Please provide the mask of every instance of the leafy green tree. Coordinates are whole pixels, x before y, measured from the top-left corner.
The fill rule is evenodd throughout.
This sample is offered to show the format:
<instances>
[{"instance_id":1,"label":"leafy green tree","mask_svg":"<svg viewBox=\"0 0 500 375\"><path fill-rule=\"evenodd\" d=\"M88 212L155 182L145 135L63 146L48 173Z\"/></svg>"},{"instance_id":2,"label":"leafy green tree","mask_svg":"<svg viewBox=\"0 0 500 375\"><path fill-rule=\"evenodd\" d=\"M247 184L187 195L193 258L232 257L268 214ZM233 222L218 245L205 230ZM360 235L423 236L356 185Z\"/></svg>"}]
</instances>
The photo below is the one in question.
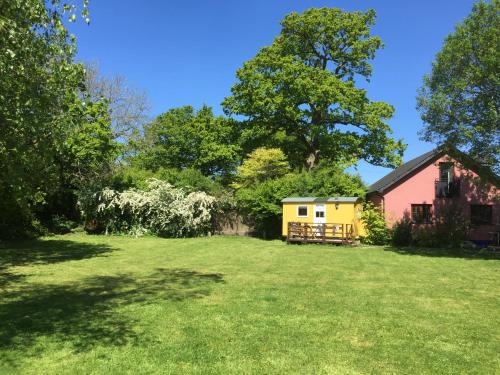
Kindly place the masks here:
<instances>
[{"instance_id":1,"label":"leafy green tree","mask_svg":"<svg viewBox=\"0 0 500 375\"><path fill-rule=\"evenodd\" d=\"M0 16L0 194L0 237L9 237L23 235L32 220L32 208L42 202L47 193L57 188L57 184L53 184L53 177L57 174L56 167L52 162L57 150L56 142L63 137L67 123L61 120L74 101L83 82L83 67L73 63L75 48L74 40L64 26L63 20L66 16L75 19L75 8L56 0L49 2L34 0L11 0L2 2ZM82 0L83 8L82 15L87 18L86 0Z\"/></svg>"},{"instance_id":2,"label":"leafy green tree","mask_svg":"<svg viewBox=\"0 0 500 375\"><path fill-rule=\"evenodd\" d=\"M454 146L466 152L477 160L491 166L496 172L500 174L500 125L498 116L500 101L500 0L493 0L489 3L481 1L475 4L470 15L447 37L441 50L433 63L431 74L424 77L424 82L417 98L417 106L426 125L422 133L422 140Z\"/></svg>"},{"instance_id":3,"label":"leafy green tree","mask_svg":"<svg viewBox=\"0 0 500 375\"><path fill-rule=\"evenodd\" d=\"M55 157L55 163L60 169L60 183L64 185L71 185L75 187L90 179L100 178L104 174L109 173L120 150L120 145L114 139L115 137L111 127L108 106L106 101L94 102L88 102L76 100L68 112L68 122L66 132L60 143L58 151Z\"/></svg>"},{"instance_id":4,"label":"leafy green tree","mask_svg":"<svg viewBox=\"0 0 500 375\"><path fill-rule=\"evenodd\" d=\"M404 147L401 141L396 141L390 137L391 130L386 121L392 117L394 110L388 103L370 101L365 90L355 86L358 78L369 80L372 72L370 61L382 44L378 36L370 36L370 29L375 21L375 11L349 13L335 8L308 9L302 14L292 13L283 19L281 33L270 46L262 48L255 57L244 64L237 72L238 81L232 88L232 96L226 98L223 104L227 114L243 115L250 130L248 138L266 139L283 148L292 162L312 168L316 167L321 159L354 163L359 159L364 159L373 164L393 167L399 165Z\"/></svg>"},{"instance_id":5,"label":"leafy green tree","mask_svg":"<svg viewBox=\"0 0 500 375\"><path fill-rule=\"evenodd\" d=\"M239 160L240 147L237 142L238 130L233 121L220 116L214 116L211 108L205 106L196 112L191 105L179 108L171 109L160 115L151 123L145 126L143 139L138 143L135 161L146 168L154 170L161 168L175 168L179 169L190 168L199 169L205 176L227 176L233 172Z\"/></svg>"},{"instance_id":6,"label":"leafy green tree","mask_svg":"<svg viewBox=\"0 0 500 375\"><path fill-rule=\"evenodd\" d=\"M43 202L34 208L37 218L47 227L51 230L56 230L60 220L78 222L80 215L76 206L78 189L90 183L95 183L109 177L121 147L114 139L106 101L94 102L84 101L76 97L74 102L58 121L65 123L64 131L54 142L53 158L49 162L53 172L48 175L52 184L51 190L46 188Z\"/></svg>"},{"instance_id":7,"label":"leafy green tree","mask_svg":"<svg viewBox=\"0 0 500 375\"><path fill-rule=\"evenodd\" d=\"M290 169L286 156L279 148L258 148L248 155L248 156L238 168L238 172L236 178L237 182L233 186L238 187L249 186L270 179L281 177L288 173Z\"/></svg>"}]
</instances>

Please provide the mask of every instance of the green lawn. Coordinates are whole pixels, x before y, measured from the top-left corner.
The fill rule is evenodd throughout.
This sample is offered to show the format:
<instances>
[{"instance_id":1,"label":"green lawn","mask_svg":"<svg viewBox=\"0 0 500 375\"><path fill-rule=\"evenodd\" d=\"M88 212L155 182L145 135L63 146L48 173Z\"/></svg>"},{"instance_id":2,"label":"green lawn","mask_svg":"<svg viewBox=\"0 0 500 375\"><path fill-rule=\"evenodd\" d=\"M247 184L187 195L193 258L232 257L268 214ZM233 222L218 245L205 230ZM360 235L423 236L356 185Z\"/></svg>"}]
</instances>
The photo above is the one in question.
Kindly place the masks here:
<instances>
[{"instance_id":1,"label":"green lawn","mask_svg":"<svg viewBox=\"0 0 500 375\"><path fill-rule=\"evenodd\" d=\"M411 254L378 247L349 248L315 245L287 245L281 242L237 237L219 237L192 239L171 239L91 236L76 234L4 246L0 250L0 373L44 374L51 373L83 374L92 373L188 373L211 374L274 373L343 374L370 373L459 374L500 374L500 260Z\"/></svg>"}]
</instances>

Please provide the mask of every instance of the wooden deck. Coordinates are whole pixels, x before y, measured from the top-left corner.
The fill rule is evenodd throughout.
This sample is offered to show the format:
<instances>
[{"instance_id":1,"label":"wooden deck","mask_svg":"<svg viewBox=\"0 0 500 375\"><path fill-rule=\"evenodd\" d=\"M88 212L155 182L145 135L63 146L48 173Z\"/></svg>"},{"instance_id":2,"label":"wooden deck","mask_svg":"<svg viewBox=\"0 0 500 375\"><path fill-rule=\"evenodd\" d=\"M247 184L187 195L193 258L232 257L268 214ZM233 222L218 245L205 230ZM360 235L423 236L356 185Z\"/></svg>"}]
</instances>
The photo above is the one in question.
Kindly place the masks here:
<instances>
[{"instance_id":1,"label":"wooden deck","mask_svg":"<svg viewBox=\"0 0 500 375\"><path fill-rule=\"evenodd\" d=\"M314 243L352 244L354 241L354 229L352 224L327 223L323 224L317 224L293 222L289 222L288 227L287 242Z\"/></svg>"}]
</instances>

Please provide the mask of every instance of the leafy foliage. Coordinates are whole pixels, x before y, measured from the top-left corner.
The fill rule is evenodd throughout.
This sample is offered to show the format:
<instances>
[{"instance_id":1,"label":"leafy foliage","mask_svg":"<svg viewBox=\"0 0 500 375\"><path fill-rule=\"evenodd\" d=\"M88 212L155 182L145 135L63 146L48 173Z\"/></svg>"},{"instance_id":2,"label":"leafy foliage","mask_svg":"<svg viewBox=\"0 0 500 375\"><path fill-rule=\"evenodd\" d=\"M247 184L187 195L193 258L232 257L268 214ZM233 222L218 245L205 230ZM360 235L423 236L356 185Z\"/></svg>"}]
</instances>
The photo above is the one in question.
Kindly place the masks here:
<instances>
[{"instance_id":1,"label":"leafy foliage","mask_svg":"<svg viewBox=\"0 0 500 375\"><path fill-rule=\"evenodd\" d=\"M244 186L248 186L270 179L282 177L289 172L290 168L286 156L280 149L274 148L257 148L243 161L242 165L238 167L237 182L234 186L238 188Z\"/></svg>"},{"instance_id":2,"label":"leafy foliage","mask_svg":"<svg viewBox=\"0 0 500 375\"><path fill-rule=\"evenodd\" d=\"M167 237L181 237L202 235L210 231L212 220L212 212L215 206L215 198L202 192L194 192L188 193L181 189L175 188L167 182L150 178L147 182L148 186L146 190L131 189L120 192L107 188L96 191L85 191L80 194L79 204L88 227L95 231L103 231L107 233L125 233L139 235L150 233Z\"/></svg>"},{"instance_id":3,"label":"leafy foliage","mask_svg":"<svg viewBox=\"0 0 500 375\"><path fill-rule=\"evenodd\" d=\"M161 168L155 172L130 166L121 166L115 170L110 182L110 186L115 190L121 191L133 188L143 190L147 188L149 179L154 178L167 182L175 187L183 189L188 192L201 191L216 196L223 194L223 187L220 183L213 179L204 175L199 171L191 168L179 170L175 169L167 169Z\"/></svg>"},{"instance_id":4,"label":"leafy foliage","mask_svg":"<svg viewBox=\"0 0 500 375\"><path fill-rule=\"evenodd\" d=\"M239 159L239 153L240 149L237 143L237 128L233 121L222 117L215 117L211 108L205 106L196 112L190 105L179 108L171 109L157 117L153 122L144 127L144 138L137 143L138 153L135 160L139 165L152 170L157 170L162 167L180 169L191 168L200 170L205 176L214 175L229 176L234 170Z\"/></svg>"},{"instance_id":5,"label":"leafy foliage","mask_svg":"<svg viewBox=\"0 0 500 375\"><path fill-rule=\"evenodd\" d=\"M488 3L481 1L475 4L470 15L456 27L455 32L447 37L442 49L437 55L432 67L432 74L424 76L424 82L417 98L418 108L426 125L422 134L423 140L440 144L445 143L466 151L475 159L491 166L496 172L500 174L500 132L498 115L500 103L500 72L499 68L500 52L500 1L494 0Z\"/></svg>"},{"instance_id":6,"label":"leafy foliage","mask_svg":"<svg viewBox=\"0 0 500 375\"><path fill-rule=\"evenodd\" d=\"M69 34L63 24L64 17L75 18L75 8L69 4L64 4L57 0L49 2L33 0L24 1L13 0L2 2L0 20L0 90L0 197L0 237L15 237L29 234L38 225L34 217L34 209L44 202L45 196L60 188L56 181L60 172L54 160L57 156L71 124L68 120L68 110L76 103L83 80L83 66L73 63L75 48L74 40ZM88 18L86 5L88 0L83 0L82 17Z\"/></svg>"},{"instance_id":7,"label":"leafy foliage","mask_svg":"<svg viewBox=\"0 0 500 375\"><path fill-rule=\"evenodd\" d=\"M460 204L452 204L452 205L441 208L439 214L435 223L423 227L415 226L412 231L412 244L427 247L449 247L459 251L461 243L468 238L470 224L468 219L464 216L463 209Z\"/></svg>"},{"instance_id":8,"label":"leafy foliage","mask_svg":"<svg viewBox=\"0 0 500 375\"><path fill-rule=\"evenodd\" d=\"M412 242L412 227L413 225L411 219L406 216L400 220L395 223L391 229L391 243L395 246L409 246Z\"/></svg>"},{"instance_id":9,"label":"leafy foliage","mask_svg":"<svg viewBox=\"0 0 500 375\"><path fill-rule=\"evenodd\" d=\"M369 79L372 69L369 62L383 44L377 36L370 36L370 29L375 21L375 11L349 13L335 8L308 9L303 14L291 13L281 22L282 30L271 46L261 49L255 57L244 64L237 72L238 82L232 87L232 96L226 98L223 103L226 113L247 116L245 137L251 140L253 136L262 140L267 139L273 147L279 146L285 151L293 165L297 167L305 165L310 169L318 165L320 158L329 161L355 163L360 158L374 164L388 166L397 166L405 146L389 137L391 130L385 121L392 117L394 108L386 103L369 101L365 90L356 87L356 79L360 77Z\"/></svg>"},{"instance_id":10,"label":"leafy foliage","mask_svg":"<svg viewBox=\"0 0 500 375\"><path fill-rule=\"evenodd\" d=\"M96 102L87 102L77 99L68 112L68 122L72 121L66 129L64 136L55 156L55 164L59 167L61 183L77 185L110 171L111 165L118 155L120 147L114 139L106 101Z\"/></svg>"},{"instance_id":11,"label":"leafy foliage","mask_svg":"<svg viewBox=\"0 0 500 375\"><path fill-rule=\"evenodd\" d=\"M364 224L367 234L363 241L367 244L372 245L385 245L389 243L390 239L390 232L386 225L384 215L380 208L376 207L372 204L368 202L364 206L361 218Z\"/></svg>"}]
</instances>

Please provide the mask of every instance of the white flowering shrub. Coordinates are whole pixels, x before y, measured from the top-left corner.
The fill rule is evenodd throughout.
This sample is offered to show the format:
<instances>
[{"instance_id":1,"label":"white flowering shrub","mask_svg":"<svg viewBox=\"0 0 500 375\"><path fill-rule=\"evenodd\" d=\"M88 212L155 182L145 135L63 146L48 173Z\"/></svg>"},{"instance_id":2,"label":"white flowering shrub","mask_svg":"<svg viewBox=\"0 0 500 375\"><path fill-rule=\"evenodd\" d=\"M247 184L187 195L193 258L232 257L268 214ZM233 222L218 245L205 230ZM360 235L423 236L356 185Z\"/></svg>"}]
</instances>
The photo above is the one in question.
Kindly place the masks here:
<instances>
[{"instance_id":1,"label":"white flowering shrub","mask_svg":"<svg viewBox=\"0 0 500 375\"><path fill-rule=\"evenodd\" d=\"M208 233L212 226L212 219L216 205L215 198L203 192L186 193L183 189L176 188L166 182L150 178L147 182L148 188L144 190L132 189L120 192L107 188L92 191L92 189L82 192L79 198L79 206L86 221L94 223L95 229L109 233L124 233L138 235L149 233L167 237L181 237L202 235Z\"/></svg>"}]
</instances>

